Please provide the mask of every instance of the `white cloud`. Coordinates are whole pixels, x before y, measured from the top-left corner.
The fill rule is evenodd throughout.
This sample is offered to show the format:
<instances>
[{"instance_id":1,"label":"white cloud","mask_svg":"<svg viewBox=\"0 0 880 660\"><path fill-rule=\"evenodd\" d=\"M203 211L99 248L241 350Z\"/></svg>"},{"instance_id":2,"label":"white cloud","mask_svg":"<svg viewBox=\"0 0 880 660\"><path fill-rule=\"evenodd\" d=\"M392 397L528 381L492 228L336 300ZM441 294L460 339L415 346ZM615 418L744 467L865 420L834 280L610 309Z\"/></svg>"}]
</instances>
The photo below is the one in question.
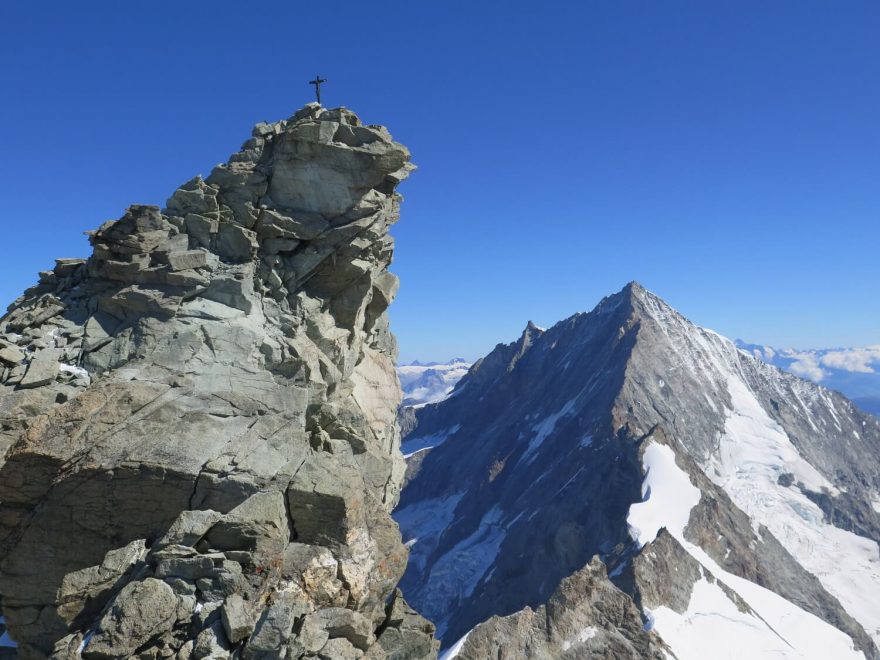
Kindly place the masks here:
<instances>
[{"instance_id":1,"label":"white cloud","mask_svg":"<svg viewBox=\"0 0 880 660\"><path fill-rule=\"evenodd\" d=\"M831 351L822 356L821 360L821 364L826 367L850 372L863 373L875 373L875 369L870 365L875 364L880 365L880 344L863 348L849 349L838 351Z\"/></svg>"},{"instance_id":2,"label":"white cloud","mask_svg":"<svg viewBox=\"0 0 880 660\"><path fill-rule=\"evenodd\" d=\"M789 366L790 371L799 376L818 382L822 380L827 375L824 370L820 367L818 357L813 354L799 354L797 360Z\"/></svg>"}]
</instances>

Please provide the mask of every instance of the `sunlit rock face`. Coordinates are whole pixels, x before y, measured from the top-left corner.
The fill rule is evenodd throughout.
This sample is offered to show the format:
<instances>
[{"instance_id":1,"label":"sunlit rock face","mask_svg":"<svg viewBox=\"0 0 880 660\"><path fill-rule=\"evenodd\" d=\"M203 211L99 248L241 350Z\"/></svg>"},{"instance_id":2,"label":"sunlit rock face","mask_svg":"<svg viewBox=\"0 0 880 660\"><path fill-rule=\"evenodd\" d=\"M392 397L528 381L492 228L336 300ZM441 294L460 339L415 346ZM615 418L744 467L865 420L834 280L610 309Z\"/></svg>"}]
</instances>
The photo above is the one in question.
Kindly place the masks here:
<instances>
[{"instance_id":1,"label":"sunlit rock face","mask_svg":"<svg viewBox=\"0 0 880 660\"><path fill-rule=\"evenodd\" d=\"M352 112L310 104L285 121L258 125L239 151L206 178L196 177L175 191L164 208L132 205L124 216L89 233L94 253L86 260L62 259L10 307L0 322L0 588L4 619L22 657L229 657L265 658L332 657L434 657L433 627L410 610L395 589L408 557L390 512L397 502L404 469L395 414L401 398L395 367L396 345L385 313L397 290L397 278L388 272L394 246L387 229L397 220L401 198L394 189L412 170L409 152L381 126L364 126Z\"/></svg>"},{"instance_id":2,"label":"sunlit rock face","mask_svg":"<svg viewBox=\"0 0 880 660\"><path fill-rule=\"evenodd\" d=\"M736 647L746 657L878 657L880 613L875 596L880 590L880 423L838 394L763 363L714 332L693 324L656 296L634 282L600 302L591 312L577 314L544 331L530 323L516 342L500 345L475 363L444 400L414 410L403 445L408 462L408 480L395 516L412 551L401 589L418 610L436 623L445 648L456 650L459 658L514 657L587 658L661 657L664 651L681 658L717 657ZM632 606L643 624L633 625Z\"/></svg>"}]
</instances>

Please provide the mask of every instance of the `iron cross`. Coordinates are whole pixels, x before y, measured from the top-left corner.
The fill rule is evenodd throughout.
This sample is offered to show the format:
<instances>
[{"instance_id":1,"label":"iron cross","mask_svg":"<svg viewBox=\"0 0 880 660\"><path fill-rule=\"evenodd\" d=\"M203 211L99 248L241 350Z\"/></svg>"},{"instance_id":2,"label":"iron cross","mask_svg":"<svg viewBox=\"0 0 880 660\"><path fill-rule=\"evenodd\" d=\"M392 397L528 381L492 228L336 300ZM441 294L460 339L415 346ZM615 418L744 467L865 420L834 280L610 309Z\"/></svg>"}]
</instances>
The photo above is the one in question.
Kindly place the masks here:
<instances>
[{"instance_id":1,"label":"iron cross","mask_svg":"<svg viewBox=\"0 0 880 660\"><path fill-rule=\"evenodd\" d=\"M322 79L319 75L314 79L308 83L315 86L316 97L319 106L321 102L320 85L327 82L327 79Z\"/></svg>"}]
</instances>

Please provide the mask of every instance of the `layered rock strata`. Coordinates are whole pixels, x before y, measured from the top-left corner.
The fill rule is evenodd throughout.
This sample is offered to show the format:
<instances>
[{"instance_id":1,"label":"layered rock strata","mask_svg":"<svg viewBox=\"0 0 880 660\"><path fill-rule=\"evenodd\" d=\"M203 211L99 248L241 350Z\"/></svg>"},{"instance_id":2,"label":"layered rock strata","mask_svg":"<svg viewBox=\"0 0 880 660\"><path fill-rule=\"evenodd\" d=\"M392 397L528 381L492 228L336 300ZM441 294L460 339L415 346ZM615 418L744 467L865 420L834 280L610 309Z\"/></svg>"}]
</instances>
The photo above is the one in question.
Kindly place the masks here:
<instances>
[{"instance_id":1,"label":"layered rock strata","mask_svg":"<svg viewBox=\"0 0 880 660\"><path fill-rule=\"evenodd\" d=\"M0 589L5 622L22 658L225 658L430 658L436 653L431 626L408 608L395 588L408 557L390 512L396 503L404 470L395 415L401 396L394 366L396 347L385 312L398 287L388 270L394 244L387 230L397 219L401 199L394 189L412 170L409 153L382 126L364 126L351 111L308 105L285 121L257 125L242 149L208 175L189 180L172 195L165 207L131 206L123 217L89 233L94 252L87 260L63 259L10 307L0 322Z\"/></svg>"}]
</instances>

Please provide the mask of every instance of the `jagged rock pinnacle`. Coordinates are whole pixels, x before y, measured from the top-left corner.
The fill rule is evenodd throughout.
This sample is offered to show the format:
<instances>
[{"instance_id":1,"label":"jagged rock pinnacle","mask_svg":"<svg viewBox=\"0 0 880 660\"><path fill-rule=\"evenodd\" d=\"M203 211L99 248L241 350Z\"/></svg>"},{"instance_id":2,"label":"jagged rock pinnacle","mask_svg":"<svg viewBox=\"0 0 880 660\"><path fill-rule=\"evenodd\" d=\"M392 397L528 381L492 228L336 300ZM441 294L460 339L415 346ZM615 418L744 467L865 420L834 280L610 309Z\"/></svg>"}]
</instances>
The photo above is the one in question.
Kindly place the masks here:
<instances>
[{"instance_id":1,"label":"jagged rock pinnacle","mask_svg":"<svg viewBox=\"0 0 880 660\"><path fill-rule=\"evenodd\" d=\"M0 586L4 616L22 657L127 657L136 653L183 657L298 657L306 652L341 657L408 649L411 658L433 657L432 626L410 611L395 588L408 554L388 513L396 503L404 469L395 417L401 394L394 369L396 346L385 313L397 290L397 278L387 271L394 244L387 230L398 218L400 198L394 189L412 170L409 152L381 126L364 126L352 111L309 104L284 121L258 124L240 150L205 178L195 177L172 194L165 207L131 206L123 217L89 233L94 252L88 260L59 260L0 320Z\"/></svg>"}]
</instances>

